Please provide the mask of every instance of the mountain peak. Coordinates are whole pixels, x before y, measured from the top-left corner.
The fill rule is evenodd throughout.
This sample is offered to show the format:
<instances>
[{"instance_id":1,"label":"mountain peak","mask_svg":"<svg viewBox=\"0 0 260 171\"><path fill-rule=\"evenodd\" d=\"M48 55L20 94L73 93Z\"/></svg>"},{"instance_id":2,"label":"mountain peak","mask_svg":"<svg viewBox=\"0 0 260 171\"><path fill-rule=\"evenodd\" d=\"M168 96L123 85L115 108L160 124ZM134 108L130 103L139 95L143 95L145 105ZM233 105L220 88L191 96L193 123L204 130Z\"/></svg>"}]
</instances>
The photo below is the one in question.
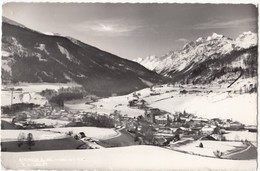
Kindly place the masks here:
<instances>
[{"instance_id":1,"label":"mountain peak","mask_svg":"<svg viewBox=\"0 0 260 171\"><path fill-rule=\"evenodd\" d=\"M142 60L138 60L138 62L147 68L155 71L166 76L168 72L175 71L170 74L172 74L175 72L179 72L186 68L193 66L198 63L200 63L209 59L215 59L220 58L224 56L229 55L233 52L238 51L242 49L246 49L257 45L257 35L249 31L242 34L235 40L234 40L223 35L222 34L212 33L212 35L207 37L199 37L197 40L186 43L183 48L177 51L171 51L161 56L157 56L156 58L151 56L147 57Z\"/></svg>"},{"instance_id":2,"label":"mountain peak","mask_svg":"<svg viewBox=\"0 0 260 171\"><path fill-rule=\"evenodd\" d=\"M200 37L195 41L197 42L201 42L205 39L201 37Z\"/></svg>"},{"instance_id":3,"label":"mountain peak","mask_svg":"<svg viewBox=\"0 0 260 171\"><path fill-rule=\"evenodd\" d=\"M208 41L216 39L220 39L224 37L223 35L215 33L212 34L212 35L207 38L207 42Z\"/></svg>"}]
</instances>

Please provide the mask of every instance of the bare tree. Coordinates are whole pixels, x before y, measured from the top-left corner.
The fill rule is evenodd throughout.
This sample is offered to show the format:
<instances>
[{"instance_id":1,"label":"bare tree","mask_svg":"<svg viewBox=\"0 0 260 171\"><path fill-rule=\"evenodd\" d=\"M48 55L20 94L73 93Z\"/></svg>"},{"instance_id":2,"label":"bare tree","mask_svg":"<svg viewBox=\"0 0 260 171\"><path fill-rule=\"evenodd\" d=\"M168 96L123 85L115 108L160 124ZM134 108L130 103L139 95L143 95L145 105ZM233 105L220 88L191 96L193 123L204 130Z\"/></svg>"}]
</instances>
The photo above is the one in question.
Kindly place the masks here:
<instances>
[{"instance_id":1,"label":"bare tree","mask_svg":"<svg viewBox=\"0 0 260 171\"><path fill-rule=\"evenodd\" d=\"M35 143L32 133L28 133L27 138L27 145L29 146L29 150L31 150L31 148L34 144L35 146Z\"/></svg>"},{"instance_id":2,"label":"bare tree","mask_svg":"<svg viewBox=\"0 0 260 171\"><path fill-rule=\"evenodd\" d=\"M26 139L25 134L22 132L20 132L18 136L18 147L22 147L21 146Z\"/></svg>"}]
</instances>

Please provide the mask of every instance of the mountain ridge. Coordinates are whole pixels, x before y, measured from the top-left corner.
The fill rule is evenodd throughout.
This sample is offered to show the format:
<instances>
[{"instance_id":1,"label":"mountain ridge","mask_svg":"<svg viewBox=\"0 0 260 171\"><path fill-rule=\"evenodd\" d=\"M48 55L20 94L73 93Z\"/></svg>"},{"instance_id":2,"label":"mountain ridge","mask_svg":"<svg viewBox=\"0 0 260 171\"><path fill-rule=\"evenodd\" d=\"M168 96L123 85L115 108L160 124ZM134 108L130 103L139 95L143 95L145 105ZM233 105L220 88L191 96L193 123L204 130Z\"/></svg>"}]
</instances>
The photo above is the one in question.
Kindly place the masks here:
<instances>
[{"instance_id":1,"label":"mountain ridge","mask_svg":"<svg viewBox=\"0 0 260 171\"><path fill-rule=\"evenodd\" d=\"M46 35L23 26L7 22L3 20L2 27L2 81L4 84L8 82L46 82L53 83L59 82L63 83L70 82L75 82L82 85L91 93L99 95L124 94L143 88L148 87L147 82L154 84L166 80L158 74L147 69L138 63L125 59L104 51L73 38L54 35Z\"/></svg>"},{"instance_id":2,"label":"mountain ridge","mask_svg":"<svg viewBox=\"0 0 260 171\"><path fill-rule=\"evenodd\" d=\"M180 56L184 53L190 53L188 52L194 48L198 51L193 53L199 53L199 50L204 50L202 49L198 49L201 47L211 45L211 46L215 45L210 42L213 41L220 40L220 42L216 42L215 46L221 43L223 43L222 47L221 48L223 49L217 49L222 55L230 53L233 50L240 50L249 48L257 45L257 37L256 33L253 33L249 31L241 34L234 40L225 36L220 34L214 33L210 36L206 37L200 37L194 41L191 41L185 44L182 49L181 49L177 51L171 51L164 55L158 56L152 55L145 58L140 58L134 59L134 61L139 63L151 70L154 70L158 73L162 73L162 72L166 67L160 66L158 63L166 59L172 58L178 54L180 58L184 56ZM210 53L214 53L212 51L211 49ZM172 61L168 61L167 63L168 63Z\"/></svg>"},{"instance_id":3,"label":"mountain ridge","mask_svg":"<svg viewBox=\"0 0 260 171\"><path fill-rule=\"evenodd\" d=\"M186 43L183 48L178 51L171 51L164 55L160 56L149 56L143 59L139 58L134 61L138 62L147 68L170 78L175 82L187 82L183 80L189 79L194 82L201 83L205 82L210 76L206 76L207 73L204 73L204 77L199 75L206 70L214 75L211 81L214 81L215 73L221 71L223 67L227 67L231 70L238 70L237 68L241 68L240 70L246 70L247 73L252 72L256 73L257 68L257 34L250 32L245 32L240 35L234 40L223 35L218 34L214 32L211 36L205 37L201 37L193 41ZM247 64L251 62L256 62L254 65L248 66ZM223 75L228 74L229 70L222 73ZM196 81L197 77L201 77L201 81ZM229 61L230 63L225 64L225 61ZM206 65L212 68L207 69ZM210 72L215 69L214 73ZM249 56L253 56L250 60ZM253 73L252 76L256 76ZM221 65L218 64L221 62ZM202 72L195 72L200 71Z\"/></svg>"}]
</instances>

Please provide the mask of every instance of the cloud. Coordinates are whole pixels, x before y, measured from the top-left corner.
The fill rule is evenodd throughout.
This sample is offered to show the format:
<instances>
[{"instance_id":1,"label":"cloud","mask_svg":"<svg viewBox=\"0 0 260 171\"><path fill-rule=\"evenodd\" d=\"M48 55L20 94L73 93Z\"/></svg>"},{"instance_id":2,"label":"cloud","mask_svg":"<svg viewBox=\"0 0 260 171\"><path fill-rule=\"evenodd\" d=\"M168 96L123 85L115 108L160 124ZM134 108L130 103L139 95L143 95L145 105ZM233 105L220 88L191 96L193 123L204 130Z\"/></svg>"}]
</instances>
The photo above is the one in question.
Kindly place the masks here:
<instances>
[{"instance_id":1,"label":"cloud","mask_svg":"<svg viewBox=\"0 0 260 171\"><path fill-rule=\"evenodd\" d=\"M189 40L184 38L179 38L181 39L177 39L176 42L185 43L189 42Z\"/></svg>"},{"instance_id":2,"label":"cloud","mask_svg":"<svg viewBox=\"0 0 260 171\"><path fill-rule=\"evenodd\" d=\"M228 28L241 27L243 25L252 25L254 22L256 25L256 18L247 18L243 19L237 20L224 21L214 20L207 22L198 24L194 26L194 29L200 30L209 29L224 28Z\"/></svg>"},{"instance_id":3,"label":"cloud","mask_svg":"<svg viewBox=\"0 0 260 171\"><path fill-rule=\"evenodd\" d=\"M96 34L104 36L104 35L111 36L119 36L128 35L145 27L143 24L136 22L119 19L115 19L117 20L101 20L89 21L85 21L81 23L78 23L76 27L79 30L87 30Z\"/></svg>"}]
</instances>

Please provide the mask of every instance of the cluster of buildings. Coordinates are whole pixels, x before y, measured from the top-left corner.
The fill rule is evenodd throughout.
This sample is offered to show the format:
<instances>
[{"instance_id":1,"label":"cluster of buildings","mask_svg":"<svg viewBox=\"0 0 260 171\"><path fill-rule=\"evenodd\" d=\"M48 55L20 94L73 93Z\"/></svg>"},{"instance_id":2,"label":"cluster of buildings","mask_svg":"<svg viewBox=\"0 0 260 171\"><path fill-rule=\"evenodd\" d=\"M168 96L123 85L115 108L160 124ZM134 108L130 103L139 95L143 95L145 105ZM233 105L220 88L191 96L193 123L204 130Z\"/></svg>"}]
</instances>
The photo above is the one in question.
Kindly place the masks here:
<instances>
[{"instance_id":1,"label":"cluster of buildings","mask_svg":"<svg viewBox=\"0 0 260 171\"><path fill-rule=\"evenodd\" d=\"M226 120L222 120L218 118L212 119L208 119L195 116L186 112L181 113L181 112L173 114L161 110L157 108L147 108L143 117L140 117L132 119L128 118L124 118L123 120L128 131L133 132L141 132L143 127L148 125L153 128L153 135L156 137L162 137L167 138L171 137L173 138L180 135L187 138L195 138L193 137L199 138L210 135L219 140L223 140L222 134L227 130L243 130L248 129L242 123L228 119ZM250 131L254 131L257 129L250 126Z\"/></svg>"}]
</instances>

